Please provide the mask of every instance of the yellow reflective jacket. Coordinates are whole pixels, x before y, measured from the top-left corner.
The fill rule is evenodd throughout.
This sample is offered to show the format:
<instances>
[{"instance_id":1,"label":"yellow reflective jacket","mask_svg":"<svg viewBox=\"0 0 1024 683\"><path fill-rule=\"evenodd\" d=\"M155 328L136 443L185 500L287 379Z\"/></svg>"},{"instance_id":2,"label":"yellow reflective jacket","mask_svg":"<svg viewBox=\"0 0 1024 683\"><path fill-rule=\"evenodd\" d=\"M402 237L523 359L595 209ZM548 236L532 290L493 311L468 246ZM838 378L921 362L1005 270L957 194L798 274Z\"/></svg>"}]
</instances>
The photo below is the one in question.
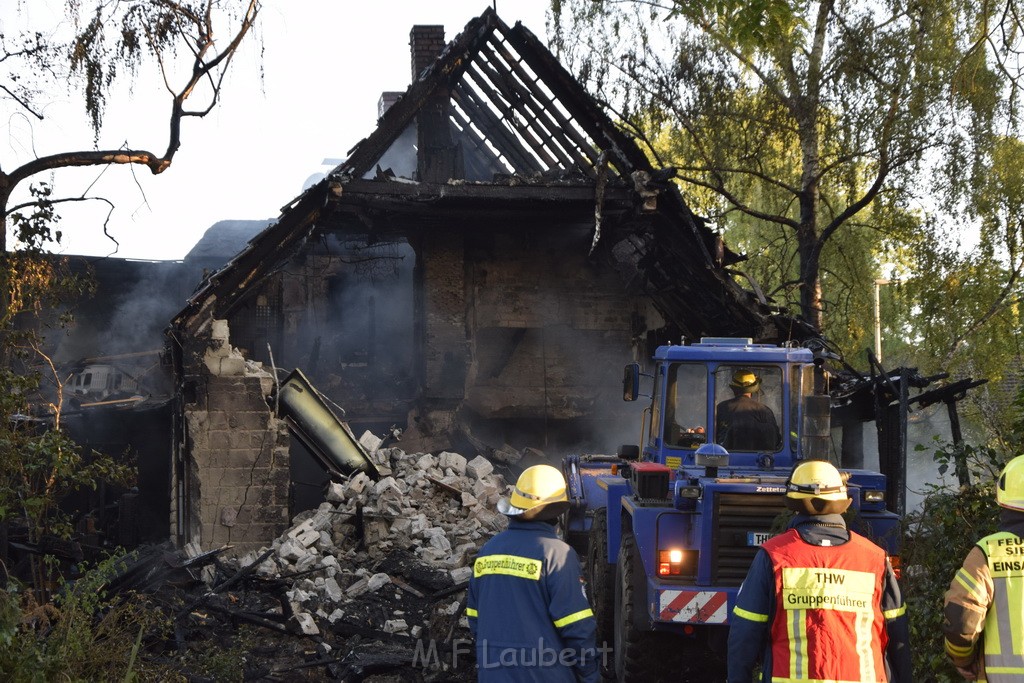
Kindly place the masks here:
<instances>
[{"instance_id":1,"label":"yellow reflective jacket","mask_svg":"<svg viewBox=\"0 0 1024 683\"><path fill-rule=\"evenodd\" d=\"M977 664L979 681L1020 681L1024 673L1024 540L1015 534L1003 531L983 538L969 553L951 583L944 600L944 621L945 651L955 666L968 668Z\"/></svg>"}]
</instances>

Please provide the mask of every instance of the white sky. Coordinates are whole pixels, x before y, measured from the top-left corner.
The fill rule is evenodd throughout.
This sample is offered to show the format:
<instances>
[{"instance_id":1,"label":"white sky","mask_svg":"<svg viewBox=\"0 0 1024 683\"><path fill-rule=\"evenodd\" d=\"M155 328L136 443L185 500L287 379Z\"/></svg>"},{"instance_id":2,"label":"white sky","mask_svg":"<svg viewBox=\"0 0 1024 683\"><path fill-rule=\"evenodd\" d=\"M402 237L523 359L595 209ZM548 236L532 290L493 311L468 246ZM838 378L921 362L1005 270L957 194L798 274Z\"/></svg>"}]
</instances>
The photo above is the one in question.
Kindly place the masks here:
<instances>
[{"instance_id":1,"label":"white sky","mask_svg":"<svg viewBox=\"0 0 1024 683\"><path fill-rule=\"evenodd\" d=\"M55 175L56 196L104 196L117 204L107 227L120 246L103 237L102 226L109 207L99 202L60 205L63 253L159 260L182 259L209 226L222 219L276 219L282 207L299 195L310 176L330 170L323 160L344 158L355 144L375 130L377 102L382 91L405 91L411 80L409 33L414 24L443 25L449 41L491 4L491 0L264 0L258 33L247 38L248 44L232 63L221 102L206 118L185 120L181 146L170 168L157 177L141 166L75 169ZM11 115L10 101L0 103L7 131L0 139L0 167L9 172L35 155L92 148L92 136L78 98L58 92L47 106L42 123ZM155 78L139 77L135 91L109 102L99 148L133 147L160 154L166 149L169 97ZM64 5L57 0L21 2L0 2L0 31L10 36L28 19L36 26L54 23ZM518 20L546 43L546 13L551 0L497 0L498 15L511 26ZM221 26L221 39L229 28Z\"/></svg>"}]
</instances>

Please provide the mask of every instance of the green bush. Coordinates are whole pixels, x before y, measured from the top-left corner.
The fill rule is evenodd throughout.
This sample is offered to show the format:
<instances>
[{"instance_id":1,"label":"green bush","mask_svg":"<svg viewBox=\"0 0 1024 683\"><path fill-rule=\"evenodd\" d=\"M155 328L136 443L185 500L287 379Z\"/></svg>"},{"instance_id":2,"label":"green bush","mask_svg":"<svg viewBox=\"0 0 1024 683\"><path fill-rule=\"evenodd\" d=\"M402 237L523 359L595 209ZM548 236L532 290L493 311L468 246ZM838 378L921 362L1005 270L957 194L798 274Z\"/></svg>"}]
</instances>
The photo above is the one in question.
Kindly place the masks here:
<instances>
[{"instance_id":1,"label":"green bush","mask_svg":"<svg viewBox=\"0 0 1024 683\"><path fill-rule=\"evenodd\" d=\"M108 597L103 587L116 570L118 557L111 557L85 572L79 579L63 582L51 602L37 603L34 592L13 583L0 593L0 669L4 674L4 680L12 683L156 680L175 680L176 674L165 667L144 661L136 655L143 638L161 640L168 631L168 621L159 610L148 605L142 596L127 594Z\"/></svg>"},{"instance_id":2,"label":"green bush","mask_svg":"<svg viewBox=\"0 0 1024 683\"><path fill-rule=\"evenodd\" d=\"M914 680L921 683L958 683L963 680L944 655L942 630L944 593L975 541L996 530L999 509L995 503L992 480L1009 458L988 447L978 448L945 446L935 452L940 472L944 472L960 457L970 470L972 484L957 489L930 485L921 509L906 516L905 523L905 541L902 556L903 572L902 583L910 627Z\"/></svg>"}]
</instances>

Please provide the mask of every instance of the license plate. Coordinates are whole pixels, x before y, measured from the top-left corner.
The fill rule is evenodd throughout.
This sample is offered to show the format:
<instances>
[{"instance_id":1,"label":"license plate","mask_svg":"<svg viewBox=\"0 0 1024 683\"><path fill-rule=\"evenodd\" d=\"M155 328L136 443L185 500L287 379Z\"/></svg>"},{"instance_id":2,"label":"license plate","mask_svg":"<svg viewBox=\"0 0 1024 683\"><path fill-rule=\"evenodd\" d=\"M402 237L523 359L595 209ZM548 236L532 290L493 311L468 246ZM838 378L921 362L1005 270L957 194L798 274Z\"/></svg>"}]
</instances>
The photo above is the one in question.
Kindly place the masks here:
<instances>
[{"instance_id":1,"label":"license plate","mask_svg":"<svg viewBox=\"0 0 1024 683\"><path fill-rule=\"evenodd\" d=\"M762 532L747 532L747 546L759 546L772 537L773 534Z\"/></svg>"}]
</instances>

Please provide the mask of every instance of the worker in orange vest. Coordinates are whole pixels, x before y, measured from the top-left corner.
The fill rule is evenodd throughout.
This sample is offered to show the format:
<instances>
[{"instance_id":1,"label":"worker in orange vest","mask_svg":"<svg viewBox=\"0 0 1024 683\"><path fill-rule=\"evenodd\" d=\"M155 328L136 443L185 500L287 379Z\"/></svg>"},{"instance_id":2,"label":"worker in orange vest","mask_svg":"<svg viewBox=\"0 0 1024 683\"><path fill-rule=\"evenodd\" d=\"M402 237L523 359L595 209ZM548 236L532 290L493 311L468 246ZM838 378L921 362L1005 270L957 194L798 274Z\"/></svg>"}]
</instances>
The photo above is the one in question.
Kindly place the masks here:
<instances>
[{"instance_id":1,"label":"worker in orange vest","mask_svg":"<svg viewBox=\"0 0 1024 683\"><path fill-rule=\"evenodd\" d=\"M728 683L751 683L755 663L762 660L763 681L810 682L911 683L909 631L897 580L884 550L866 538L848 529L842 516L851 504L844 477L831 463L817 460L800 461L792 470L786 485L785 505L797 513L785 532L763 543L739 591L732 614L728 643Z\"/></svg>"}]
</instances>

